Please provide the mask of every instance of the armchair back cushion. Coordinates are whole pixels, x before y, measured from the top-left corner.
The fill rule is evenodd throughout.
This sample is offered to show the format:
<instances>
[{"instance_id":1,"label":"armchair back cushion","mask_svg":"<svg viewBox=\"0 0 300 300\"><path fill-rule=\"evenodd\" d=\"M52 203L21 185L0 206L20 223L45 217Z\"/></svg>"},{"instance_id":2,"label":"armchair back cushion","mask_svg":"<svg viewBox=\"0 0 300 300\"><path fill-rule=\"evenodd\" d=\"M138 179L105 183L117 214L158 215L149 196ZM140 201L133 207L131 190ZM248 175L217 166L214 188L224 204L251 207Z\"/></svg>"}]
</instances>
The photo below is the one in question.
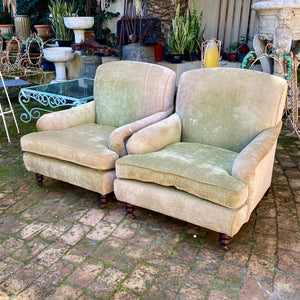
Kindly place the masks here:
<instances>
[{"instance_id":1,"label":"armchair back cushion","mask_svg":"<svg viewBox=\"0 0 300 300\"><path fill-rule=\"evenodd\" d=\"M182 142L195 142L210 145L237 152L239 152L248 144L253 140L255 136L266 128L275 127L277 123L281 121L281 114L277 111L283 111L284 101L277 100L286 97L286 90L282 87L287 85L284 79L260 72L242 69L220 68L212 68L208 69L200 69L184 73L181 78L178 90L176 109L182 120ZM232 82L239 82L239 88L232 88ZM274 86L271 89L267 86Z\"/></svg>"},{"instance_id":2,"label":"armchair back cushion","mask_svg":"<svg viewBox=\"0 0 300 300\"><path fill-rule=\"evenodd\" d=\"M94 91L94 96L96 111L96 123L114 127L119 127L124 125L146 117L157 112L172 110L174 97L174 87L175 73L169 69L156 65L145 63L130 61L119 61L100 65L96 73Z\"/></svg>"}]
</instances>

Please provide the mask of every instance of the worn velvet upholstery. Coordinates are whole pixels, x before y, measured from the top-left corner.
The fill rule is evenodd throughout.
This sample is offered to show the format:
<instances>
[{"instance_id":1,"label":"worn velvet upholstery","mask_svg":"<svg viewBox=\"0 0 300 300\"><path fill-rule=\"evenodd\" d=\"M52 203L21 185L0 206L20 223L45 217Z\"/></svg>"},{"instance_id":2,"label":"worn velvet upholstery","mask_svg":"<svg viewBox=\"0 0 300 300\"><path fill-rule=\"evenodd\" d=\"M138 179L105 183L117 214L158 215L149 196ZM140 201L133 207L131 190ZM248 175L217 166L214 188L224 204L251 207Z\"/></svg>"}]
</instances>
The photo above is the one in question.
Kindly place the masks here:
<instances>
[{"instance_id":1,"label":"worn velvet upholstery","mask_svg":"<svg viewBox=\"0 0 300 300\"><path fill-rule=\"evenodd\" d=\"M119 158L118 154L107 147L109 134L116 128L92 123L85 123L65 129L39 132L39 134L33 133L26 135L22 140L22 147L24 151L33 152L37 154L75 163L95 169L104 170L113 169L115 166L115 161Z\"/></svg>"},{"instance_id":2,"label":"worn velvet upholstery","mask_svg":"<svg viewBox=\"0 0 300 300\"><path fill-rule=\"evenodd\" d=\"M117 177L122 178L140 180L146 182L151 182L167 186L173 186L196 196L203 198L230 208L237 208L243 205L247 198L248 192L247 184L231 176L231 171L232 165L238 153L224 149L197 143L180 142L171 144L160 151L125 157L118 162Z\"/></svg>"},{"instance_id":3,"label":"worn velvet upholstery","mask_svg":"<svg viewBox=\"0 0 300 300\"><path fill-rule=\"evenodd\" d=\"M119 127L147 117L158 112L171 112L173 105L174 89L173 84L175 73L166 68L161 67L157 65L143 63L123 61L120 61L109 64L103 64L97 69L94 94L96 100L96 123L110 126ZM136 65L136 67L128 67L129 64L133 66ZM110 71L113 67L113 72Z\"/></svg>"},{"instance_id":4,"label":"worn velvet upholstery","mask_svg":"<svg viewBox=\"0 0 300 300\"><path fill-rule=\"evenodd\" d=\"M232 236L236 234L244 223L248 221L251 213L270 186L277 140L281 129L281 121L287 90L286 80L268 74L248 70L224 68L212 68L189 71L181 75L176 101L176 112L168 118L145 128L131 136L128 142L128 150L131 155L118 159L116 163L116 179L114 183L115 194L118 200L149 209L222 233ZM153 147L146 147L140 144L151 139L155 140ZM164 129L170 132L164 135ZM176 140L181 134L180 141Z\"/></svg>"},{"instance_id":5,"label":"worn velvet upholstery","mask_svg":"<svg viewBox=\"0 0 300 300\"><path fill-rule=\"evenodd\" d=\"M282 88L282 79L274 76L266 77L265 73L248 70L224 68L212 68L199 71L195 70L183 74L181 80L181 85L178 90L177 104L176 111L181 117L183 124L182 141L197 142L215 146L238 152L239 152L248 144L262 131L267 128L275 127L281 119L284 105L284 101L275 101L279 99L285 99L286 94L286 90Z\"/></svg>"},{"instance_id":6,"label":"worn velvet upholstery","mask_svg":"<svg viewBox=\"0 0 300 300\"><path fill-rule=\"evenodd\" d=\"M127 154L126 144L131 135L147 126L164 119L170 115L174 108L175 73L169 69L156 65L140 62L118 61L98 66L96 74L94 88L94 101L66 110L45 114L37 121L37 129L40 131L25 135L21 139L21 145L24 152L24 161L26 169L44 175L73 184L104 194L113 192L113 181L115 177L115 162L119 157Z\"/></svg>"}]
</instances>

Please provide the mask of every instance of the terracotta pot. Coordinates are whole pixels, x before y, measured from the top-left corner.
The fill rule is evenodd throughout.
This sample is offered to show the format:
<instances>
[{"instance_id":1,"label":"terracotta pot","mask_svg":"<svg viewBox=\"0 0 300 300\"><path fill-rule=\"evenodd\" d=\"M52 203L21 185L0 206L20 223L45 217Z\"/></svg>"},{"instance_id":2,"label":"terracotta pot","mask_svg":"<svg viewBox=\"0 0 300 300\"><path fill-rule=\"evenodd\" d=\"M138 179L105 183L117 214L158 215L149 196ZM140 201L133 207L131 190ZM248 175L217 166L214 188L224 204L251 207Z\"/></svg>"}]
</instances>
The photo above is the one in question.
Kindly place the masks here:
<instances>
[{"instance_id":1,"label":"terracotta pot","mask_svg":"<svg viewBox=\"0 0 300 300\"><path fill-rule=\"evenodd\" d=\"M2 34L7 34L5 33L13 32L14 25L12 24L0 24L0 29Z\"/></svg>"},{"instance_id":2,"label":"terracotta pot","mask_svg":"<svg viewBox=\"0 0 300 300\"><path fill-rule=\"evenodd\" d=\"M230 62L235 62L237 58L237 53L228 53L227 55L229 63Z\"/></svg>"},{"instance_id":3,"label":"terracotta pot","mask_svg":"<svg viewBox=\"0 0 300 300\"><path fill-rule=\"evenodd\" d=\"M163 54L164 46L162 45L154 45L154 52L155 58L155 62L161 62L163 58Z\"/></svg>"},{"instance_id":4,"label":"terracotta pot","mask_svg":"<svg viewBox=\"0 0 300 300\"><path fill-rule=\"evenodd\" d=\"M24 41L28 40L27 39L30 35L30 21L28 16L26 15L16 15L14 19L16 33L20 40Z\"/></svg>"},{"instance_id":5,"label":"terracotta pot","mask_svg":"<svg viewBox=\"0 0 300 300\"><path fill-rule=\"evenodd\" d=\"M43 42L46 42L51 36L51 25L34 25L35 30L36 29L38 36L42 38Z\"/></svg>"}]
</instances>

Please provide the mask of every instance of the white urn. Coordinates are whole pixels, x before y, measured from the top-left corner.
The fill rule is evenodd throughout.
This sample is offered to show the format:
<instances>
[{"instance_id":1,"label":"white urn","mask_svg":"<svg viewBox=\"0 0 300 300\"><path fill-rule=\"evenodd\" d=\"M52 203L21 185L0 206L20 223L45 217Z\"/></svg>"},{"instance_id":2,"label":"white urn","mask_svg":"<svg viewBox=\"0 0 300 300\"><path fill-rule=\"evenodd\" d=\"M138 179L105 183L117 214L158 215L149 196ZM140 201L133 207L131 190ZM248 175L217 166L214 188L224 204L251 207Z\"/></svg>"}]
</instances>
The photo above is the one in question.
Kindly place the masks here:
<instances>
[{"instance_id":1,"label":"white urn","mask_svg":"<svg viewBox=\"0 0 300 300\"><path fill-rule=\"evenodd\" d=\"M85 30L92 28L92 27L94 24L94 17L90 17L78 16L76 17L64 17L64 23L67 28L72 29L73 29L75 37L75 43L79 43L85 39L84 36Z\"/></svg>"},{"instance_id":2,"label":"white urn","mask_svg":"<svg viewBox=\"0 0 300 300\"><path fill-rule=\"evenodd\" d=\"M74 58L75 53L73 51L71 47L47 47L43 50L44 54L44 57L49 61L53 62L55 66L56 74L56 79L50 83L66 81L67 80L66 71L66 62Z\"/></svg>"}]
</instances>

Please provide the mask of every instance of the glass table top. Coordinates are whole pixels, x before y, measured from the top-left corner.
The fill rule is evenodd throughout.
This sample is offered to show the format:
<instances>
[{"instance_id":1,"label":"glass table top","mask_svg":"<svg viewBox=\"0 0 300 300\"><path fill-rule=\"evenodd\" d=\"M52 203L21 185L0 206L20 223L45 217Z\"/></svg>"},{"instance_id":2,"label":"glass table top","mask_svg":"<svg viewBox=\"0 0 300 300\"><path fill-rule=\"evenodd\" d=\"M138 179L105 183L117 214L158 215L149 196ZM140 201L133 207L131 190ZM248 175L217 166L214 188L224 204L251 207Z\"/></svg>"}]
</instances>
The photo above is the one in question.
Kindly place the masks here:
<instances>
[{"instance_id":1,"label":"glass table top","mask_svg":"<svg viewBox=\"0 0 300 300\"><path fill-rule=\"evenodd\" d=\"M71 80L68 81L42 85L34 86L21 89L24 92L32 92L44 95L58 95L70 99L79 100L89 100L93 98L94 79L86 78L81 78L77 79Z\"/></svg>"}]
</instances>

